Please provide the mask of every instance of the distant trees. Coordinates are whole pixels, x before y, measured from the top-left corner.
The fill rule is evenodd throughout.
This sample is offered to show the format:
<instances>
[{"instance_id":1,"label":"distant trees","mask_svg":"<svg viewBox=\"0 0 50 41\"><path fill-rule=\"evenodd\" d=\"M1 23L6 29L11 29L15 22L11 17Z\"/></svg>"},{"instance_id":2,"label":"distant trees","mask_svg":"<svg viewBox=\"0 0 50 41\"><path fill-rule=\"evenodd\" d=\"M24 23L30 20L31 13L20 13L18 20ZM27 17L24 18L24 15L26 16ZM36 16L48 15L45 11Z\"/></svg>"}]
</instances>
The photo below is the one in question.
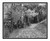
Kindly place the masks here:
<instances>
[{"instance_id":1,"label":"distant trees","mask_svg":"<svg viewBox=\"0 0 50 41\"><path fill-rule=\"evenodd\" d=\"M45 15L46 15L45 9L44 9L46 7L38 6L38 5L27 6L26 5L22 7L24 7L28 9L26 11L29 9L31 10L30 12L32 11L33 12L33 15L31 15L31 17L27 16L27 14L23 16L23 21L24 21L24 23L22 23L22 21L20 20L20 17L22 18L21 16L18 16L19 14L16 14L19 13L20 11L15 11L18 10L17 5L14 4L12 4L9 12L7 12L8 18L7 18L7 21L9 21L9 23L11 23L11 25L9 24L11 26L12 26L11 28L16 27L17 28L17 26L15 26L15 25L19 25L20 26L19 24L21 24L22 23L23 25L25 22L27 25L29 25L29 23L36 23L36 22L39 22L42 21L43 19L45 19L46 16ZM19 10L24 11L24 8L23 9L20 9L21 7L19 6L20 7ZM34 15L34 12L35 12L35 16L33 16ZM38 13L38 15L36 15L36 13ZM21 22L21 23L18 23L18 22ZM24 13L25 14L25 12ZM17 18L19 18L17 19ZM15 24L15 23L17 23ZM34 10L35 10L35 11ZM27 12L26 12L27 13ZM28 13L29 14L29 13ZM28 21L29 21L29 22ZM13 25L14 25L14 26Z\"/></svg>"}]
</instances>

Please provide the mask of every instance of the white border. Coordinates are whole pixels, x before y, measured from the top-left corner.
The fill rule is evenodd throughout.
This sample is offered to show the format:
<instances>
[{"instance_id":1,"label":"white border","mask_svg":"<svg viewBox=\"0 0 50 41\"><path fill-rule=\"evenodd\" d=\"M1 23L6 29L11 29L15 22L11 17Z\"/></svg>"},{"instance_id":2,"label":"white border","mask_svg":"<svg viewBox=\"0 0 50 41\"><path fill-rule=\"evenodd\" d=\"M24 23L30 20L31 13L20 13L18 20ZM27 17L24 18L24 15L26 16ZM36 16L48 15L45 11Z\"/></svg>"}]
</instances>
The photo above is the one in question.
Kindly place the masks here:
<instances>
[{"instance_id":1,"label":"white border","mask_svg":"<svg viewBox=\"0 0 50 41\"><path fill-rule=\"evenodd\" d=\"M50 0L0 0L0 41L49 41L50 39ZM2 20L3 22L2 17L2 3L4 2L48 2L48 39L2 39Z\"/></svg>"}]
</instances>

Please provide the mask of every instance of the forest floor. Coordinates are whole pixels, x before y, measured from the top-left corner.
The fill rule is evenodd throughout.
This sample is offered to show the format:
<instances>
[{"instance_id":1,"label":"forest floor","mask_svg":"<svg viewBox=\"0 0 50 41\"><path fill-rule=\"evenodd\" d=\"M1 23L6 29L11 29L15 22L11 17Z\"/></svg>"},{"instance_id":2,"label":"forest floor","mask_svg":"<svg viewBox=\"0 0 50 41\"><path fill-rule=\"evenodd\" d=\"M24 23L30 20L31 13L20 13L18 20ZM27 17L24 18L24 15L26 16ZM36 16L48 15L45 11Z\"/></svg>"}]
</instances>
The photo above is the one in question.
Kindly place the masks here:
<instances>
[{"instance_id":1,"label":"forest floor","mask_svg":"<svg viewBox=\"0 0 50 41\"><path fill-rule=\"evenodd\" d=\"M39 23L35 24L31 24L31 26L21 29L17 30L17 29L13 31L14 32L10 34L9 38L47 38L47 26L44 24L47 24L46 21L42 23L37 24Z\"/></svg>"}]
</instances>

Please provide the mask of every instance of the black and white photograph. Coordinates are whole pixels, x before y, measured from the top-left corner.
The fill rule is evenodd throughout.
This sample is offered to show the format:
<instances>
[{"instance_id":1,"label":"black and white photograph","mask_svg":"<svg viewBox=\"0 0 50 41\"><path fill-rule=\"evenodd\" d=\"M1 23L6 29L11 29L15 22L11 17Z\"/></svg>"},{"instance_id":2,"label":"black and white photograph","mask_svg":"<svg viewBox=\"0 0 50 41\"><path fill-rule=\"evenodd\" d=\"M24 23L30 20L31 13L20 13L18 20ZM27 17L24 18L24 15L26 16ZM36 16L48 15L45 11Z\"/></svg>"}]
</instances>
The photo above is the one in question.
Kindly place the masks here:
<instances>
[{"instance_id":1,"label":"black and white photograph","mask_svg":"<svg viewBox=\"0 0 50 41\"><path fill-rule=\"evenodd\" d=\"M2 7L3 11L2 17L3 15L2 19L3 17L3 24L2 31L2 35L3 39L47 39L48 37L48 3L46 2L3 2L2 6L3 8Z\"/></svg>"}]
</instances>

